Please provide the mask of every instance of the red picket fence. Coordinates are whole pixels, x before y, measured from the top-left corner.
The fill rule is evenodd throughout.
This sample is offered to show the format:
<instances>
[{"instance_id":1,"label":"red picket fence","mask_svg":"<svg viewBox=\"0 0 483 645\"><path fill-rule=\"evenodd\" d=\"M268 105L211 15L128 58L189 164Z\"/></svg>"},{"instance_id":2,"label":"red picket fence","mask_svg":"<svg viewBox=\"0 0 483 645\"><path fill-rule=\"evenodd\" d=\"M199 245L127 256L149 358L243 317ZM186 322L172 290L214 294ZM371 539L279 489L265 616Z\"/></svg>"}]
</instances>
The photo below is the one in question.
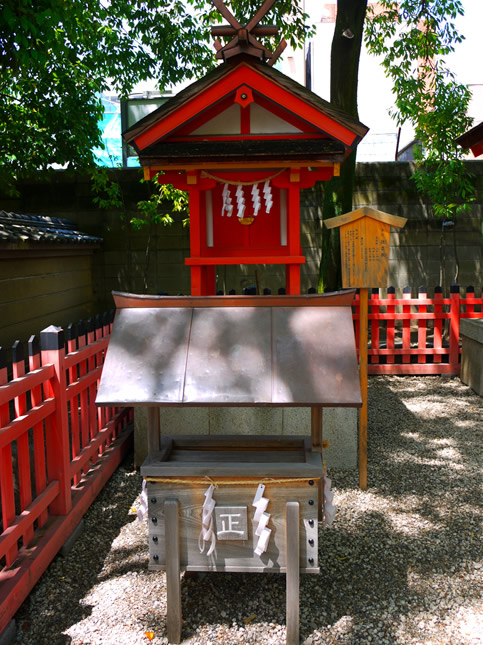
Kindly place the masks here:
<instances>
[{"instance_id":1,"label":"red picket fence","mask_svg":"<svg viewBox=\"0 0 483 645\"><path fill-rule=\"evenodd\" d=\"M40 345L35 336L29 340L27 367L21 342L13 344L11 369L7 368L5 353L0 350L0 486L2 514L0 528L0 635L8 623L126 454L132 441L132 408L97 409L94 403L111 329L109 315L89 322L87 332L70 325L65 332L52 326L40 333Z\"/></svg>"},{"instance_id":2,"label":"red picket fence","mask_svg":"<svg viewBox=\"0 0 483 645\"><path fill-rule=\"evenodd\" d=\"M368 305L368 319L370 342L368 353L369 359L368 374L411 374L415 375L440 374L458 374L460 369L460 320L464 318L483 318L483 296L476 297L474 287L467 287L465 297L461 297L459 285L451 285L450 298L444 298L441 287L436 287L433 297L428 297L425 287L420 287L417 298L412 298L410 286L405 288L401 298L396 298L395 289L390 287L385 298L379 297L379 290L373 289ZM356 343L359 338L359 303L357 295L353 308L353 315L356 332Z\"/></svg>"}]
</instances>

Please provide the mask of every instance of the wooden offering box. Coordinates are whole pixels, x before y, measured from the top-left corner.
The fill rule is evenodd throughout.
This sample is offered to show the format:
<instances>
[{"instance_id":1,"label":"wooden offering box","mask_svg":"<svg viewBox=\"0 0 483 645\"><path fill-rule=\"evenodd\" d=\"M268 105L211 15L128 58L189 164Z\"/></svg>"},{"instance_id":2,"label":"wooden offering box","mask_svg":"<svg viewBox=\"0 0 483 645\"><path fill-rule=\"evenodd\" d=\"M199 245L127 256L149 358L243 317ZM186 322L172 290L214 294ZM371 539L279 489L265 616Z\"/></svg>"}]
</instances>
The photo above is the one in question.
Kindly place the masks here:
<instances>
[{"instance_id":1,"label":"wooden offering box","mask_svg":"<svg viewBox=\"0 0 483 645\"><path fill-rule=\"evenodd\" d=\"M190 571L269 572L287 572L287 530L299 533L300 547L298 555L299 571L305 573L318 573L317 558L317 523L321 500L320 491L323 472L320 453L312 452L309 439L293 437L245 437L224 435L220 437L187 436L164 438L161 451L149 456L142 467L141 472L147 481L149 536L149 569L166 569L166 538L168 529L163 506L168 499L179 500L179 525L180 569ZM222 519L214 518L216 540L213 554L207 555L208 545L201 554L199 545L200 525L205 493L211 482L214 486L213 497ZM269 500L265 512L270 515L268 523L271 532L266 551L259 555L255 552L259 539L256 533L259 522L254 520L255 508L252 504L260 482L265 486L263 497ZM286 500L296 501L299 506L300 524L286 527Z\"/></svg>"},{"instance_id":2,"label":"wooden offering box","mask_svg":"<svg viewBox=\"0 0 483 645\"><path fill-rule=\"evenodd\" d=\"M317 573L317 530L322 508L322 407L360 407L361 401L351 309L353 290L331 294L302 296L164 297L114 293L117 311L97 397L98 405L146 406L149 455L141 470L146 482L148 494L150 569L166 569L167 591L167 627L169 642L181 642L181 608L180 571L286 572L287 644L299 643L299 572ZM311 423L306 437L273 436L241 435L160 437L160 406L270 407L311 407Z\"/></svg>"}]
</instances>

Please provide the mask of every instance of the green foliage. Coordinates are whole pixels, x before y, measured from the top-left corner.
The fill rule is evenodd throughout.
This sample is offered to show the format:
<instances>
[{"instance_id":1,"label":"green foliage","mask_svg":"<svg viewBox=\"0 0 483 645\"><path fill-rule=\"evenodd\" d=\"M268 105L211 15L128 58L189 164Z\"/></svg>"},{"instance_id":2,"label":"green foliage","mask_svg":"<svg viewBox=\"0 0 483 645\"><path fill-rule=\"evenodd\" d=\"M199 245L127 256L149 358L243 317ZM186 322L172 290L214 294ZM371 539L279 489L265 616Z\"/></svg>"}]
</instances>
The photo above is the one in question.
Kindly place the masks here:
<instances>
[{"instance_id":1,"label":"green foliage","mask_svg":"<svg viewBox=\"0 0 483 645\"><path fill-rule=\"evenodd\" d=\"M370 8L366 25L366 42L370 51L381 56L386 75L392 80L395 97L395 108L392 115L400 126L409 121L413 126L418 144L415 156L417 168L414 177L417 187L429 200L436 216L451 217L466 209L474 198L473 182L462 160L464 151L455 143L455 139L471 127L471 119L466 115L471 93L465 85L459 84L444 59L463 38L458 32L453 21L464 12L461 0L380 0L383 12L375 14Z\"/></svg>"},{"instance_id":2,"label":"green foliage","mask_svg":"<svg viewBox=\"0 0 483 645\"><path fill-rule=\"evenodd\" d=\"M99 124L103 111L99 96L101 91L111 88L126 97L136 83L148 79L156 79L160 90L182 80L201 76L215 64L210 25L222 17L210 6L199 0L117 0L109 2L96 0L3 0L0 15L0 51L2 58L0 73L0 180L3 187L11 185L19 175L56 165L84 168L94 166L93 149L102 147ZM284 26L282 32L294 43L301 43L306 32L303 14L297 4L283 0L274 7L269 18ZM259 1L240 0L232 4L237 17L251 17L259 6Z\"/></svg>"},{"instance_id":3,"label":"green foliage","mask_svg":"<svg viewBox=\"0 0 483 645\"><path fill-rule=\"evenodd\" d=\"M165 226L172 224L174 221L172 214L177 213L185 216L182 221L184 226L189 225L188 208L188 193L184 191L176 189L171 184L158 184L158 174L150 182L153 187L153 191L148 200L138 202L139 217L134 217L130 219L131 225L136 229L140 229L147 225L154 224L162 224Z\"/></svg>"}]
</instances>

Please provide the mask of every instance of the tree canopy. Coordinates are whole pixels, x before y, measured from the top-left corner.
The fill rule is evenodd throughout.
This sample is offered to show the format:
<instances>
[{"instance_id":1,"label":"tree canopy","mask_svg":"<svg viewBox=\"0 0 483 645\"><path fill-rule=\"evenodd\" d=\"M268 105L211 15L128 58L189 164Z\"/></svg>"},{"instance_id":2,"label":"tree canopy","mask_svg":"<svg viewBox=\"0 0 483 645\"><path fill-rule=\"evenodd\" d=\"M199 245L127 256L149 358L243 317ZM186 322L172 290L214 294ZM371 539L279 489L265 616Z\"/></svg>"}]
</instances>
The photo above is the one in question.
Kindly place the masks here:
<instances>
[{"instance_id":1,"label":"tree canopy","mask_svg":"<svg viewBox=\"0 0 483 645\"><path fill-rule=\"evenodd\" d=\"M381 62L387 76L392 80L395 103L393 116L399 125L410 123L414 128L416 141L415 156L417 168L414 178L420 191L428 198L435 215L451 218L467 207L469 202L474 199L472 181L463 164L464 151L456 144L456 138L470 128L472 121L467 112L471 94L468 87L458 82L454 74L444 60L464 38L455 27L455 19L464 13L463 3L459 0L380 0L377 12L372 8L366 21L366 42L371 52L381 56Z\"/></svg>"},{"instance_id":2,"label":"tree canopy","mask_svg":"<svg viewBox=\"0 0 483 645\"><path fill-rule=\"evenodd\" d=\"M93 149L102 146L99 127L102 110L99 93L110 88L125 97L137 82L155 78L161 89L184 79L203 75L215 62L209 26L222 18L213 8L201 0L117 0L35 0L3 0L0 15L0 50L2 61L0 73L0 182L8 185L22 173L49 167L53 164L86 167L93 165ZM301 42L305 34L304 17L297 3L284 0L277 3L272 12L275 20L284 24L284 34L292 43ZM237 17L250 16L255 3L241 0L233 7Z\"/></svg>"},{"instance_id":3,"label":"tree canopy","mask_svg":"<svg viewBox=\"0 0 483 645\"><path fill-rule=\"evenodd\" d=\"M0 49L2 60L0 71L0 184L11 184L22 173L57 165L81 168L94 165L93 150L102 146L99 122L102 112L100 93L110 87L124 97L138 81L156 79L160 89L184 79L202 75L216 63L209 27L222 18L212 5L200 0L42 0L3 0L0 16ZM471 184L461 162L461 151L453 141L471 125L466 113L469 97L468 89L458 83L444 63L444 58L461 39L454 26L454 19L463 12L462 0L379 0L377 11L366 15L367 0L337 0L338 13L332 50L331 75L331 102L357 117L358 62L364 27L369 50L380 55L387 74L392 78L395 96L395 118L400 123L409 121L414 125L418 142L418 170L415 177L419 187L431 200L435 213L448 216L459 211L471 197ZM270 10L269 19L281 26L283 36L293 45L301 44L309 31L301 3L278 0ZM240 23L246 23L261 5L260 0L233 0L228 4ZM349 211L355 154L341 177L341 209ZM352 38L340 36L349 27Z\"/></svg>"}]
</instances>

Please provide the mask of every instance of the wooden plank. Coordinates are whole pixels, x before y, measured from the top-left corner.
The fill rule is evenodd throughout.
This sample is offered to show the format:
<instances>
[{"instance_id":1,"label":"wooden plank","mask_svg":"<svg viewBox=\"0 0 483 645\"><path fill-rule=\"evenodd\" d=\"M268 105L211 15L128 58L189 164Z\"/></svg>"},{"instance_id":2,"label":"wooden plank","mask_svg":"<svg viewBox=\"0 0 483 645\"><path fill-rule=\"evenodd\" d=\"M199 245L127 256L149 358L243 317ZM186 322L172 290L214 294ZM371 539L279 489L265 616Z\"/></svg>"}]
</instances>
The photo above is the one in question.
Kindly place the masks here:
<instances>
[{"instance_id":1,"label":"wooden plank","mask_svg":"<svg viewBox=\"0 0 483 645\"><path fill-rule=\"evenodd\" d=\"M381 365L369 365L369 374L382 374L405 375L427 375L450 374L459 374L459 366L454 366L447 363L438 363L436 364L403 364Z\"/></svg>"},{"instance_id":2,"label":"wooden plank","mask_svg":"<svg viewBox=\"0 0 483 645\"><path fill-rule=\"evenodd\" d=\"M340 228L341 245L342 281L344 287L357 287L361 288L386 287L388 272L390 225L373 219L364 217Z\"/></svg>"},{"instance_id":3,"label":"wooden plank","mask_svg":"<svg viewBox=\"0 0 483 645\"><path fill-rule=\"evenodd\" d=\"M238 307L242 306L253 307L292 307L351 306L356 289L349 289L325 294L309 294L286 296L273 295L252 297L248 296L210 296L204 297L182 296L162 296L135 294L115 291L111 292L117 309L130 308L138 308L163 307L167 308L220 307Z\"/></svg>"},{"instance_id":4,"label":"wooden plank","mask_svg":"<svg viewBox=\"0 0 483 645\"><path fill-rule=\"evenodd\" d=\"M368 300L368 288L360 288L360 332L359 351L360 381L362 404L359 415L359 486L362 490L366 490L367 486L367 419L368 415L367 411L368 397L368 355L367 351L368 339L368 324L367 320Z\"/></svg>"},{"instance_id":5,"label":"wooden plank","mask_svg":"<svg viewBox=\"0 0 483 645\"><path fill-rule=\"evenodd\" d=\"M167 499L164 503L164 510L166 526L166 550L169 555L166 562L167 602L167 635L169 643L180 643L181 637L182 620L181 601L180 568L180 544L179 521L179 504L177 499Z\"/></svg>"},{"instance_id":6,"label":"wooden plank","mask_svg":"<svg viewBox=\"0 0 483 645\"><path fill-rule=\"evenodd\" d=\"M0 281L0 293L3 293L3 286L6 286L9 281L13 280L15 285L16 279L33 278L43 279L44 276L48 276L66 273L66 262L69 268L69 272L73 273L86 271L90 265L91 261L91 254L74 255L70 249L66 250L60 255L51 255L52 251L43 251L43 256L32 257L34 250L30 248L28 252L23 251L14 259L9 255L9 262L2 262L2 278ZM65 256L68 256L67 262Z\"/></svg>"},{"instance_id":7,"label":"wooden plank","mask_svg":"<svg viewBox=\"0 0 483 645\"><path fill-rule=\"evenodd\" d=\"M287 645L299 645L299 602L300 573L299 568L300 538L299 533L300 514L298 501L288 501L286 504L286 520L285 524L286 536L286 618L286 641Z\"/></svg>"},{"instance_id":8,"label":"wooden plank","mask_svg":"<svg viewBox=\"0 0 483 645\"><path fill-rule=\"evenodd\" d=\"M13 278L6 280L0 280L1 303L10 303L18 301L20 296L23 301L35 299L42 296L52 295L66 290L66 285L75 290L91 286L92 282L91 259L87 256L84 258L85 264L80 271L78 268L70 269L70 261L64 262L63 271L54 273L35 275L29 275L25 270L21 262L19 267L20 273Z\"/></svg>"},{"instance_id":9,"label":"wooden plank","mask_svg":"<svg viewBox=\"0 0 483 645\"><path fill-rule=\"evenodd\" d=\"M364 207L353 211L330 219L324 220L324 224L328 229L340 227L354 222L364 217L371 218L378 221L398 228L403 228L407 221L407 218L393 215L368 207Z\"/></svg>"},{"instance_id":10,"label":"wooden plank","mask_svg":"<svg viewBox=\"0 0 483 645\"><path fill-rule=\"evenodd\" d=\"M281 435L253 435L245 436L233 434L224 434L222 435L192 435L162 436L162 445L169 440L174 448L181 449L204 449L208 450L229 449L236 450L240 449L247 450L292 450L296 449L303 450L305 443L305 437L301 436Z\"/></svg>"},{"instance_id":11,"label":"wooden plank","mask_svg":"<svg viewBox=\"0 0 483 645\"><path fill-rule=\"evenodd\" d=\"M320 476L320 467L304 463L274 463L270 461L264 462L236 464L236 462L228 463L215 463L204 460L196 462L164 462L157 464L144 463L141 471L144 477L209 477L213 476L220 477L246 477L262 479L269 477L288 477L315 478Z\"/></svg>"},{"instance_id":12,"label":"wooden plank","mask_svg":"<svg viewBox=\"0 0 483 645\"><path fill-rule=\"evenodd\" d=\"M243 258L226 256L222 257L218 257L206 256L207 257L193 256L185 259L185 266L191 266L216 265L234 265L271 264L296 265L305 264L306 258L300 255L268 255L258 256L244 255Z\"/></svg>"},{"instance_id":13,"label":"wooden plank","mask_svg":"<svg viewBox=\"0 0 483 645\"><path fill-rule=\"evenodd\" d=\"M149 454L160 451L160 410L156 407L147 407L147 431L148 453Z\"/></svg>"},{"instance_id":14,"label":"wooden plank","mask_svg":"<svg viewBox=\"0 0 483 645\"><path fill-rule=\"evenodd\" d=\"M300 518L301 544L298 567L312 571L317 571L317 517L318 493L317 480L311 486L307 480L280 482L265 481L265 496L270 500L266 511L271 514L268 527L272 531L266 552L260 556L253 553L259 538L255 534L256 525L253 521L253 500L258 484L263 479L258 476L245 483L235 483L224 485L220 478L210 478L216 485L214 495L215 503L221 505L246 505L248 509L248 541L217 540L216 553L209 556L199 551L198 540L201 528L201 518L204 494L210 483L191 482L187 484L147 481L148 491L150 546L149 567L155 570L164 568L169 558L165 540L166 531L163 508L164 500L176 498L179 502L180 532L180 567L191 570L218 570L218 564L223 571L232 568L245 571L258 571L272 568L279 572L286 568L285 504L287 500L297 500L300 504ZM152 541L152 537L157 537L157 542Z\"/></svg>"},{"instance_id":15,"label":"wooden plank","mask_svg":"<svg viewBox=\"0 0 483 645\"><path fill-rule=\"evenodd\" d=\"M305 463L305 453L303 450L299 451L279 451L275 450L259 452L260 451L226 450L207 451L187 450L189 451L173 449L170 456L169 462L174 463L204 463L212 465L231 463L237 464L266 463L273 463L278 464L282 460L286 463Z\"/></svg>"},{"instance_id":16,"label":"wooden plank","mask_svg":"<svg viewBox=\"0 0 483 645\"><path fill-rule=\"evenodd\" d=\"M37 329L36 321L49 316L51 321L55 317L58 312L62 313L66 310L82 306L86 303L91 303L92 299L92 289L90 284L88 285L81 285L76 288L65 288L63 290L30 298L28 301L16 299L15 301L0 304L0 319L2 322L2 327L7 327L29 318L31 324L31 328ZM64 287L69 283L64 281Z\"/></svg>"}]
</instances>

